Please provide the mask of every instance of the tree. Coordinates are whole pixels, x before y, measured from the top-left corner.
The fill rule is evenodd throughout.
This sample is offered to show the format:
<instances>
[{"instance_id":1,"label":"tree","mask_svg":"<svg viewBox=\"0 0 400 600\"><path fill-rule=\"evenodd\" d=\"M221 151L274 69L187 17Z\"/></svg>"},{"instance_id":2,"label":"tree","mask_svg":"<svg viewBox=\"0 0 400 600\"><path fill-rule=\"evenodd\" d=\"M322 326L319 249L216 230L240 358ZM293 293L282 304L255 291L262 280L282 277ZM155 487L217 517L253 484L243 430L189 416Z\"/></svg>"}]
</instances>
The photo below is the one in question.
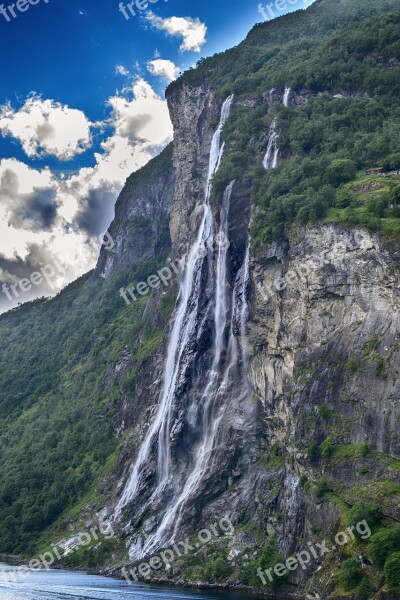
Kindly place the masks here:
<instances>
[{"instance_id":1,"label":"tree","mask_svg":"<svg viewBox=\"0 0 400 600\"><path fill-rule=\"evenodd\" d=\"M357 587L356 592L356 600L368 600L372 597L373 593L369 581L365 576Z\"/></svg>"},{"instance_id":2,"label":"tree","mask_svg":"<svg viewBox=\"0 0 400 600\"><path fill-rule=\"evenodd\" d=\"M390 554L400 551L400 525L389 529L384 529L372 535L368 544L368 553L374 564L379 568L383 568L386 561Z\"/></svg>"},{"instance_id":3,"label":"tree","mask_svg":"<svg viewBox=\"0 0 400 600\"><path fill-rule=\"evenodd\" d=\"M391 200L393 204L397 204L400 203L400 185L395 185L397 186L393 187L390 193Z\"/></svg>"},{"instance_id":4,"label":"tree","mask_svg":"<svg viewBox=\"0 0 400 600\"><path fill-rule=\"evenodd\" d=\"M369 504L362 501L357 501L354 505L349 511L346 518L346 525L350 527L355 526L362 521L366 521L371 531L378 525L381 517L381 513L380 508L377 504ZM362 540L362 538L358 532L354 531L355 536L358 540Z\"/></svg>"},{"instance_id":5,"label":"tree","mask_svg":"<svg viewBox=\"0 0 400 600\"><path fill-rule=\"evenodd\" d=\"M334 159L328 168L327 173L328 182L337 188L341 184L352 180L355 178L357 170L356 164L353 160L345 159Z\"/></svg>"},{"instance_id":6,"label":"tree","mask_svg":"<svg viewBox=\"0 0 400 600\"><path fill-rule=\"evenodd\" d=\"M356 558L352 558L343 562L341 569L339 573L339 582L344 591L351 591L362 581L363 577L359 560Z\"/></svg>"},{"instance_id":7,"label":"tree","mask_svg":"<svg viewBox=\"0 0 400 600\"><path fill-rule=\"evenodd\" d=\"M390 592L400 592L400 552L395 552L389 556L385 563L384 570L385 582L386 586Z\"/></svg>"}]
</instances>

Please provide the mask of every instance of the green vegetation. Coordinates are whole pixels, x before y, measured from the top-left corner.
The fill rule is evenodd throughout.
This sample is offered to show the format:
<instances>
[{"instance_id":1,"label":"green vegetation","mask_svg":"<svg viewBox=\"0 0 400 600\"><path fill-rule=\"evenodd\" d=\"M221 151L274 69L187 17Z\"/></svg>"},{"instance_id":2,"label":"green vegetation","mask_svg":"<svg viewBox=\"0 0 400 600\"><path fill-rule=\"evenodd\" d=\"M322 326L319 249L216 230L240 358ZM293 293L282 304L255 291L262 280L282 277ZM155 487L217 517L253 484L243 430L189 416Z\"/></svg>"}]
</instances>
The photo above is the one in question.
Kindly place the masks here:
<instances>
[{"instance_id":1,"label":"green vegetation","mask_svg":"<svg viewBox=\"0 0 400 600\"><path fill-rule=\"evenodd\" d=\"M339 444L334 447L334 456L344 459L352 459L361 458L367 456L368 452L369 452L369 448L367 444Z\"/></svg>"},{"instance_id":2,"label":"green vegetation","mask_svg":"<svg viewBox=\"0 0 400 600\"><path fill-rule=\"evenodd\" d=\"M353 357L352 356L346 364L346 368L353 374L360 370L360 361L357 360Z\"/></svg>"},{"instance_id":3,"label":"green vegetation","mask_svg":"<svg viewBox=\"0 0 400 600\"><path fill-rule=\"evenodd\" d=\"M383 72L381 65L399 53L398 32L398 22L389 12L398 9L397 0L365 0L361 3L353 0L323 0L306 12L300 11L268 23L256 25L245 40L235 48L206 60L201 59L196 70L192 69L170 85L167 94L173 93L182 83L197 84L208 78L224 98L229 93L253 95L273 88L282 89L286 84L294 88L315 89L321 92L327 90L326 86L351 90L362 83L367 74L371 86L376 89L393 87L393 95L399 94L400 83L396 78L396 71ZM360 57L369 57L365 62ZM376 17L369 22L368 17Z\"/></svg>"},{"instance_id":4,"label":"green vegetation","mask_svg":"<svg viewBox=\"0 0 400 600\"><path fill-rule=\"evenodd\" d=\"M205 565L203 572L204 574L204 580L212 583L217 582L223 581L227 578L232 574L233 570L229 562L226 558L220 556L215 558Z\"/></svg>"},{"instance_id":5,"label":"green vegetation","mask_svg":"<svg viewBox=\"0 0 400 600\"><path fill-rule=\"evenodd\" d=\"M369 581L365 576L357 587L356 590L356 600L369 600L371 599L373 595L373 591L371 585Z\"/></svg>"},{"instance_id":6,"label":"green vegetation","mask_svg":"<svg viewBox=\"0 0 400 600\"><path fill-rule=\"evenodd\" d=\"M331 491L331 487L328 479L325 475L322 478L317 481L315 486L313 489L313 493L316 498L320 498L330 491Z\"/></svg>"},{"instance_id":7,"label":"green vegetation","mask_svg":"<svg viewBox=\"0 0 400 600\"><path fill-rule=\"evenodd\" d=\"M348 512L346 518L346 526L353 527L365 520L372 532L377 528L381 518L381 514L380 507L376 504L368 504L362 501L358 501ZM359 533L354 529L354 534L359 542L363 539Z\"/></svg>"},{"instance_id":8,"label":"green vegetation","mask_svg":"<svg viewBox=\"0 0 400 600\"><path fill-rule=\"evenodd\" d=\"M162 300L162 313L143 316L149 298L141 298L127 306L119 294L120 288L145 279L163 265L163 253L155 260L126 268L107 280L89 273L69 286L54 299L31 302L0 316L0 335L3 342L0 349L0 447L1 465L0 498L0 552L31 556L50 539L49 528L60 528L69 515L98 500L100 494L99 485L114 467L119 454L118 448L124 437L114 435L123 418L128 425L133 418L129 409L123 409L124 404L135 407L135 386L141 362L154 356L162 342L167 321L173 308L175 292L171 287ZM87 557L70 557L81 564L94 565L108 544L104 543L98 549L86 550ZM147 168L136 176L142 180L151 176L151 170ZM158 161L165 164L165 155Z\"/></svg>"},{"instance_id":9,"label":"green vegetation","mask_svg":"<svg viewBox=\"0 0 400 600\"><path fill-rule=\"evenodd\" d=\"M372 535L368 544L368 552L371 559L376 566L381 569L383 568L389 556L400 551L400 526L396 526L391 528L383 529Z\"/></svg>"},{"instance_id":10,"label":"green vegetation","mask_svg":"<svg viewBox=\"0 0 400 600\"><path fill-rule=\"evenodd\" d=\"M63 562L67 567L94 568L107 566L116 556L128 559L126 549L121 541L120 541L115 537L111 539L106 539L104 538L92 543L88 546L82 546L73 551L64 558Z\"/></svg>"},{"instance_id":11,"label":"green vegetation","mask_svg":"<svg viewBox=\"0 0 400 600\"><path fill-rule=\"evenodd\" d=\"M286 234L293 225L301 226L321 220L359 225L394 236L400 234L399 177L365 176L365 168L380 167L387 171L400 168L400 108L397 100L400 92L400 69L394 61L400 60L400 45L398 39L400 13L396 0L365 0L361 3L347 0L320 2L310 9L255 27L244 42L232 50L201 62L197 70L190 71L170 86L168 93L172 93L182 84L210 80L222 98L233 92L236 98L261 95L271 89L282 90L288 84L296 94L307 89L309 101L288 109L277 103L271 115L267 102L251 110L237 105L224 130L229 149L214 182L214 193L220 193L231 179L252 181L252 200L257 208L253 221L252 238L254 251L261 251L265 244ZM280 159L277 169L265 171L261 165L266 136L275 115L279 132Z\"/></svg>"},{"instance_id":12,"label":"green vegetation","mask_svg":"<svg viewBox=\"0 0 400 600\"><path fill-rule=\"evenodd\" d=\"M184 577L190 581L200 581L216 583L220 583L226 581L234 571L230 562L228 561L227 556L229 551L225 541L218 540L217 542L207 544L197 551L181 558L177 560L179 571L183 570Z\"/></svg>"},{"instance_id":13,"label":"green vegetation","mask_svg":"<svg viewBox=\"0 0 400 600\"><path fill-rule=\"evenodd\" d=\"M329 458L333 455L334 451L334 447L332 443L332 436L328 436L324 441L321 446L321 456L324 458Z\"/></svg>"},{"instance_id":14,"label":"green vegetation","mask_svg":"<svg viewBox=\"0 0 400 600\"><path fill-rule=\"evenodd\" d=\"M159 347L165 335L163 331L151 329L149 333L147 333L141 343L137 349L134 354L135 358L141 360L151 357Z\"/></svg>"},{"instance_id":15,"label":"green vegetation","mask_svg":"<svg viewBox=\"0 0 400 600\"><path fill-rule=\"evenodd\" d=\"M385 563L384 568L385 584L389 592L400 592L400 552L395 552L389 556Z\"/></svg>"},{"instance_id":16,"label":"green vegetation","mask_svg":"<svg viewBox=\"0 0 400 600\"><path fill-rule=\"evenodd\" d=\"M241 568L239 576L242 583L256 587L262 587L260 580L257 574L257 569L264 571L275 567L279 563L284 563L283 558L277 549L275 538L269 538L265 543L257 559L246 566L246 565ZM287 583L287 575L279 577L273 575L271 582L267 576L266 578L266 587L275 592Z\"/></svg>"},{"instance_id":17,"label":"green vegetation","mask_svg":"<svg viewBox=\"0 0 400 600\"><path fill-rule=\"evenodd\" d=\"M381 167L387 172L400 169L400 53L398 0L336 0L323 0L307 11L257 26L239 47L203 62L184 76L186 83L210 82L221 99L234 92L237 103L222 133L227 143L223 163L213 182L213 199L219 198L228 181L236 179L250 188L254 211L252 240L255 251L308 223L344 223L383 232L388 238L397 239L400 232L400 176L365 175L366 168ZM127 427L137 421L138 401L135 395L142 370L161 348L176 295L172 287L160 298L155 315L144 312L149 298L140 298L127 307L117 292L121 287L145 279L163 265L168 239L168 224L136 215L125 223L131 245L157 231L160 242L156 259L127 268L107 281L88 274L64 290L56 299L35 301L0 317L0 447L2 474L0 485L0 551L30 555L86 505L99 500L101 483L115 465L124 435L119 432L123 413ZM299 486L334 504L349 527L365 519L374 533L368 542L356 534L355 547L367 552L375 568L383 572L388 591L399 591L400 527L392 526L383 509L398 505L400 485L385 478L353 487L335 483L330 468L360 461L359 474L378 458L366 444L340 444L348 437L338 434L339 413L327 404L319 404L318 413L306 406L302 413L307 432L321 427L317 443L305 435L301 441L309 459L310 479L303 473ZM186 558L187 577L216 584L236 577L245 584L261 587L256 568L266 570L283 561L274 538L267 538L255 560L243 561L236 573L228 559L227 545L214 544ZM117 222L136 190L171 172L171 145L157 159L130 177L117 205ZM115 540L104 540L99 544L80 549L66 560L70 566L101 566L124 552ZM348 377L370 366L378 378L386 380L387 363L379 352L382 335L377 334L364 345L364 357L350 357L346 365ZM265 500L273 504L282 490L282 473L287 466L296 467L293 455L287 457L284 448L274 444L259 461L279 473L269 479ZM358 558L352 557L344 562L337 577L343 590L353 592L359 600L371 597L371 586ZM287 108L277 102L272 111L266 101L249 110L241 101L267 93L272 88L282 91L287 84L305 100ZM280 163L272 172L260 167L270 124L276 116L279 133ZM317 380L320 363L314 369L302 364L295 377L297 387ZM276 577L269 584L273 592L286 583L285 577ZM174 94L182 84L182 78L170 85L169 94ZM276 513L278 526L284 519L283 513ZM329 430L328 419L337 419Z\"/></svg>"},{"instance_id":18,"label":"green vegetation","mask_svg":"<svg viewBox=\"0 0 400 600\"><path fill-rule=\"evenodd\" d=\"M319 445L314 441L310 441L307 447L307 456L309 461L315 461L319 458L320 454L320 450Z\"/></svg>"},{"instance_id":19,"label":"green vegetation","mask_svg":"<svg viewBox=\"0 0 400 600\"><path fill-rule=\"evenodd\" d=\"M350 591L355 589L361 582L363 578L360 561L356 558L351 558L342 562L341 568L339 574L339 582L342 589L346 591Z\"/></svg>"}]
</instances>

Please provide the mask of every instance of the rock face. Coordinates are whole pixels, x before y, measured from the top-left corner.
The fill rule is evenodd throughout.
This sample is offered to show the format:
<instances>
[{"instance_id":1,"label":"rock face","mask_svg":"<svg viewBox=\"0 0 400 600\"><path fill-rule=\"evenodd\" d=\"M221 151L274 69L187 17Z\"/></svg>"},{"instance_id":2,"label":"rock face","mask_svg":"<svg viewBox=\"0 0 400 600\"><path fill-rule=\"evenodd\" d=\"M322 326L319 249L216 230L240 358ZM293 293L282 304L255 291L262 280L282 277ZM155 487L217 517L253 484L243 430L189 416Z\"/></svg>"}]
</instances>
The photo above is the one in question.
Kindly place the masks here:
<instances>
[{"instance_id":1,"label":"rock face","mask_svg":"<svg viewBox=\"0 0 400 600\"><path fill-rule=\"evenodd\" d=\"M212 122L217 123L219 116L219 105L216 101L209 85L205 83L201 86L195 88L184 85L167 98L172 122L174 127L173 162L176 178L176 183L174 195L174 202L171 213L170 228L175 253L181 255L186 253L195 233L199 218L201 218L201 207L204 201L204 197L211 142L213 133Z\"/></svg>"},{"instance_id":2,"label":"rock face","mask_svg":"<svg viewBox=\"0 0 400 600\"><path fill-rule=\"evenodd\" d=\"M140 175L134 174L128 179L118 199L115 209L115 218L109 230L114 246L111 252L103 248L96 267L95 276L108 277L112 274L127 266L152 260L170 250L170 239L168 223L173 200L174 180L174 175L171 162L172 150L171 144L163 153L140 171Z\"/></svg>"},{"instance_id":3,"label":"rock face","mask_svg":"<svg viewBox=\"0 0 400 600\"><path fill-rule=\"evenodd\" d=\"M254 388L263 405L266 436L270 444L276 444L295 458L295 467L286 473L278 501L287 514L278 531L282 552L287 555L295 550L300 538L310 539L308 530L312 522L320 531L320 539L327 538L340 513L334 504L317 499L299 486L300 476L314 483L324 475L339 490L361 487L389 475L397 481L399 476L387 468L383 456L399 456L399 387L398 372L400 341L399 334L399 288L398 249L386 246L380 238L364 230L349 230L340 226L327 225L307 228L299 232L298 238L266 249L265 255L252 263L251 314L249 323L250 377ZM312 443L320 445L329 438L334 447L367 444L371 451L378 451L380 459L370 457L369 472L357 471L358 464L355 455L350 461L334 459L311 460L306 448ZM385 513L398 520L400 513L389 504L384 506ZM283 508L289 491L291 500L288 507Z\"/></svg>"},{"instance_id":4,"label":"rock face","mask_svg":"<svg viewBox=\"0 0 400 600\"><path fill-rule=\"evenodd\" d=\"M227 514L236 530L225 542L223 550L233 566L251 564L267 541L271 539L285 558L301 550L307 543L325 539L338 531L342 512L338 503L318 492L322 488L352 506L362 488L376 496L376 481L399 480L398 472L391 467L391 458L399 455L399 368L399 251L368 231L327 224L300 229L292 237L266 246L260 255L250 256L248 282L245 287L248 306L245 340L247 381L245 393L234 376L221 400L223 413L207 469L179 515L179 537L191 535ZM132 192L127 185L117 205L116 218L110 231L117 242L117 252L110 259L100 258L96 273L106 277L121 266L147 260L164 248L174 257L187 257L202 219L211 142L222 104L205 81L194 88L183 82L168 98L174 128L173 169L156 171ZM202 379L212 377L214 339L212 294L213 284L203 269L195 338L189 344L171 415L170 439L173 468L170 480L160 496L157 490L157 444L154 439L142 477L140 493L124 506L120 518L122 536L132 561L146 556L146 544L163 524L163 519L188 478L202 436L197 428L193 400L203 387ZM232 187L227 227L228 239L226 285L232 295L243 272L251 210L249 186L240 181ZM159 403L167 342L153 362L138 373L138 390L148 390L146 406L137 398L138 417L134 430L143 444ZM315 589L326 598L333 589L330 573L334 560L317 557L307 568L295 570L288 578L296 586L311 578L318 565L324 564L314 581ZM133 467L128 452L119 461L119 496ZM400 520L393 496L382 494L382 509L389 518ZM183 564L176 564L170 575L176 582L194 581ZM282 93L247 100L249 110L264 102L282 102ZM222 197L212 203L215 232L222 225ZM290 98L295 105L307 102L307 94ZM216 250L206 269L216 270ZM234 305L229 305L227 316L233 319ZM134 223L137 236L132 238L130 223ZM161 540L178 534L171 529ZM164 224L169 220L169 236Z\"/></svg>"},{"instance_id":5,"label":"rock face","mask_svg":"<svg viewBox=\"0 0 400 600\"><path fill-rule=\"evenodd\" d=\"M127 467L122 483L127 500L122 506L121 524L126 524L127 544L131 558L140 558L156 544L165 544L173 535L179 522L180 535L191 530L194 522L207 524L209 503L218 498L247 470L247 465L256 460L257 417L260 409L252 400L247 378L243 375L244 361L238 338L245 307L244 289L247 284L246 263L250 206L243 203L243 188L232 184L224 196L213 207L213 230L200 246L206 255L194 263L193 287L182 324L186 339L182 356L175 349L172 354L179 368L175 374L168 362L171 357L170 345L166 344L163 360L172 371L158 378L158 385L152 388L149 405L155 407L150 421L160 419L159 429L166 428L166 448L171 455L171 469L168 481L160 486L160 462L165 458L156 454L163 439L144 426L141 447L146 453L146 459L140 469L140 494L129 492L136 487ZM169 102L176 133L173 154L175 190L170 219L172 254L186 260L203 216L209 168L211 141L220 117L222 102L214 98L207 86L190 90L184 86ZM166 400L162 394L176 380L171 406L167 405L168 419L157 408ZM216 317L218 295L225 295L221 317ZM153 373L145 372L139 376L152 382ZM221 203L226 203L226 220L222 218ZM225 513L225 506L216 509L221 519ZM220 331L221 342L215 341L215 330ZM223 230L222 245L215 232ZM226 275L219 272L228 265ZM181 296L185 298L185 290L181 287ZM170 338L174 336L171 325Z\"/></svg>"}]
</instances>

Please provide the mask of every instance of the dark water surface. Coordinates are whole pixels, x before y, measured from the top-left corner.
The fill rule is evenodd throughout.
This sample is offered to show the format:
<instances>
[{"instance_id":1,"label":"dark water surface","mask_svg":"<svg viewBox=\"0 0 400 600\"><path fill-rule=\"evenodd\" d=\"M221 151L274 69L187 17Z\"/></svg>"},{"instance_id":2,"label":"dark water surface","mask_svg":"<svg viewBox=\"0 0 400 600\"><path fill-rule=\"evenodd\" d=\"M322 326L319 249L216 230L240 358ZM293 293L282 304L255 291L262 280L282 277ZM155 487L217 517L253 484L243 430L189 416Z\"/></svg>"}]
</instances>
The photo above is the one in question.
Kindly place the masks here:
<instances>
[{"instance_id":1,"label":"dark water surface","mask_svg":"<svg viewBox=\"0 0 400 600\"><path fill-rule=\"evenodd\" d=\"M137 583L130 585L126 582L77 572L57 571L30 571L27 577L15 576L15 581L10 581L10 574L16 571L14 567L0 564L0 600L85 600L89 599L104 600L254 600L256 597L236 592L223 592L201 591L175 588L171 589Z\"/></svg>"}]
</instances>

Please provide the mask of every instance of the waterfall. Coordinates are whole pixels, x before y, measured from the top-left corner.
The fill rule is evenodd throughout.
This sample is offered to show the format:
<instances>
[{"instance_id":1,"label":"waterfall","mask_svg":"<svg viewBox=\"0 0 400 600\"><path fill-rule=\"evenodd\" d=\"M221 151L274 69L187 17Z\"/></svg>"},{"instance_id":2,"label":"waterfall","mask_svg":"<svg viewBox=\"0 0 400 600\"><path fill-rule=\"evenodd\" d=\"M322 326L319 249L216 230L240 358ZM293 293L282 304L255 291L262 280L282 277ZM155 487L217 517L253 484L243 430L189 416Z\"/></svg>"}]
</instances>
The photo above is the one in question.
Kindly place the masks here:
<instances>
[{"instance_id":1,"label":"waterfall","mask_svg":"<svg viewBox=\"0 0 400 600\"><path fill-rule=\"evenodd\" d=\"M227 265L227 252L229 244L228 237L228 223L230 202L234 181L232 181L227 187L225 191L220 216L220 228L218 238L218 253L216 277L216 297L215 320L215 333L216 337L215 346L216 346L215 355L216 366L218 367L218 363L220 358L223 345L223 337L226 325L227 313L227 285L226 281Z\"/></svg>"},{"instance_id":2,"label":"waterfall","mask_svg":"<svg viewBox=\"0 0 400 600\"><path fill-rule=\"evenodd\" d=\"M266 153L263 160L263 167L267 170L271 169L276 167L277 163L279 150L277 146L277 142L278 136L276 129L276 118L274 118L270 128L270 132L268 144Z\"/></svg>"},{"instance_id":3,"label":"waterfall","mask_svg":"<svg viewBox=\"0 0 400 600\"><path fill-rule=\"evenodd\" d=\"M287 86L285 88L283 99L283 103L285 107L288 107L289 105L289 99L291 91L291 88Z\"/></svg>"},{"instance_id":4,"label":"waterfall","mask_svg":"<svg viewBox=\"0 0 400 600\"><path fill-rule=\"evenodd\" d=\"M227 316L229 309L227 290L227 253L229 245L228 225L230 202L234 180L226 188L220 213L220 227L217 239L219 239L216 273L214 321L215 342L213 352L213 360L208 380L199 402L196 402L200 413L199 417L201 434L201 438L196 450L194 460L189 473L177 498L168 506L155 537L151 537L146 543L144 550L146 554L150 554L159 545L162 540L166 543L171 543L180 525L183 511L188 501L193 495L207 472L220 422L223 414L218 402L226 388L227 377L229 366L221 371L220 366L224 345L224 336L227 325ZM229 365L233 362L231 356L233 349L231 345L231 333L228 345ZM172 530L171 539L167 541L162 536ZM230 332L233 331L231 318Z\"/></svg>"},{"instance_id":5,"label":"waterfall","mask_svg":"<svg viewBox=\"0 0 400 600\"><path fill-rule=\"evenodd\" d=\"M276 168L278 161L279 153L279 149L277 144L278 136L276 129L276 118L274 118L270 128L269 140L266 153L263 160L263 167L267 170ZM286 86L283 97L283 105L287 108L289 105L289 99L291 91L290 87ZM273 90L271 90L270 95L271 96Z\"/></svg>"},{"instance_id":6,"label":"waterfall","mask_svg":"<svg viewBox=\"0 0 400 600\"><path fill-rule=\"evenodd\" d=\"M246 360L246 351L245 347L246 331L246 325L248 314L248 310L247 291L249 282L250 270L249 272L250 254L250 238L247 245L243 268L243 280L241 292L241 300L240 323L240 336L242 352L242 361L245 366Z\"/></svg>"},{"instance_id":7,"label":"waterfall","mask_svg":"<svg viewBox=\"0 0 400 600\"><path fill-rule=\"evenodd\" d=\"M213 244L213 225L210 201L212 178L219 167L223 156L224 144L221 145L221 135L222 129L230 113L233 95L226 99L222 107L219 125L213 136L210 153L202 220L195 240L189 252L186 262L186 266L182 279L167 350L167 356L164 374L162 391L154 419L141 446L136 460L114 512L114 519L118 519L124 507L136 496L143 469L149 460L155 439L158 433L158 484L153 496L162 490L169 478L171 467L170 434L171 419L175 396L176 387L182 367L182 360L186 348L192 337L196 327L200 294L201 274L205 258L205 247Z\"/></svg>"}]
</instances>

